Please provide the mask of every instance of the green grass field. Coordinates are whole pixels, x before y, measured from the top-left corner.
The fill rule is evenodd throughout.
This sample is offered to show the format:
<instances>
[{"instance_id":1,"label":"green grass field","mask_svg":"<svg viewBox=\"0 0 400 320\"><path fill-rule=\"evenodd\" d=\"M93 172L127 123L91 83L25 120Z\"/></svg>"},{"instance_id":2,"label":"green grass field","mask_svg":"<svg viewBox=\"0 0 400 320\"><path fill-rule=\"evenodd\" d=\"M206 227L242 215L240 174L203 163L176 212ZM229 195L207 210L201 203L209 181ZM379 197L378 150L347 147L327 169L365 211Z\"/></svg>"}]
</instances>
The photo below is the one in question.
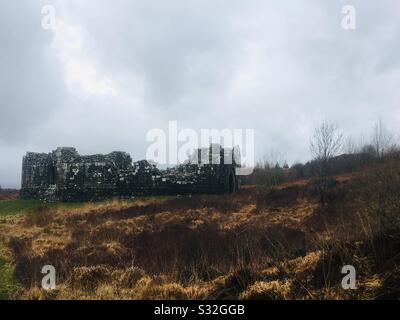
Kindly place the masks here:
<instances>
[{"instance_id":1,"label":"green grass field","mask_svg":"<svg viewBox=\"0 0 400 320\"><path fill-rule=\"evenodd\" d=\"M66 208L74 209L83 207L89 203L51 202L43 202L39 200L29 200L15 199L13 200L0 200L0 218L3 218L16 215L29 213L33 211L38 208L43 208L43 207L51 209ZM133 203L136 201L147 201L153 200L162 201L174 198L169 196L151 196L149 197L139 197L129 200L116 200L123 204L128 204ZM91 204L95 206L99 206L104 205L114 200L107 200L91 203Z\"/></svg>"},{"instance_id":2,"label":"green grass field","mask_svg":"<svg viewBox=\"0 0 400 320\"><path fill-rule=\"evenodd\" d=\"M0 217L12 216L24 213L28 213L40 207L53 208L77 208L84 205L81 203L62 203L60 202L48 203L37 200L28 200L16 199L14 200L6 200L0 201Z\"/></svg>"},{"instance_id":3,"label":"green grass field","mask_svg":"<svg viewBox=\"0 0 400 320\"><path fill-rule=\"evenodd\" d=\"M13 274L14 271L12 266L8 263L4 257L4 249L0 246L0 300L4 300L12 298L13 295L18 292L21 288L20 284L16 280Z\"/></svg>"}]
</instances>

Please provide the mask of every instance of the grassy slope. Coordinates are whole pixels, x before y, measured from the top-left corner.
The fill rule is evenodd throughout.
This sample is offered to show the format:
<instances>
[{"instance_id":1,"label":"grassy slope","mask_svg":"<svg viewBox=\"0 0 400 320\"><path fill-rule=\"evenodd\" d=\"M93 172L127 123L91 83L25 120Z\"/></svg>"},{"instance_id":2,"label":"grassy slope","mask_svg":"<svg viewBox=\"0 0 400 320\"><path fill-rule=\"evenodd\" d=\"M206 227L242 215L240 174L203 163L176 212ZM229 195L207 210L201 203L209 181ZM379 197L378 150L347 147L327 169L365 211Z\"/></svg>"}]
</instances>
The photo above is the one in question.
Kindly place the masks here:
<instances>
[{"instance_id":1,"label":"grassy slope","mask_svg":"<svg viewBox=\"0 0 400 320\"><path fill-rule=\"evenodd\" d=\"M28 213L36 209L41 207L52 208L58 208L62 207L69 208L75 208L83 205L82 204L66 203L45 203L38 200L26 200L17 199L13 200L6 200L0 201L0 217L17 215L19 214Z\"/></svg>"},{"instance_id":2,"label":"grassy slope","mask_svg":"<svg viewBox=\"0 0 400 320\"><path fill-rule=\"evenodd\" d=\"M162 201L172 198L165 196L159 196L155 197L141 197L130 200L111 200L92 203L70 203L58 202L48 203L37 200L24 200L20 199L0 200L0 218L4 218L29 214L40 208L57 209L63 209L96 208L119 205L123 206L127 206L131 205L135 202L142 201ZM14 267L11 262L11 258L3 244L0 243L0 300L11 299L22 287L15 278L14 273ZM5 219L2 223L7 223Z\"/></svg>"},{"instance_id":3,"label":"grassy slope","mask_svg":"<svg viewBox=\"0 0 400 320\"><path fill-rule=\"evenodd\" d=\"M11 299L15 293L20 290L21 286L19 284L16 280L13 274L14 273L13 266L7 262L6 255L4 248L0 248L0 300Z\"/></svg>"},{"instance_id":4,"label":"grassy slope","mask_svg":"<svg viewBox=\"0 0 400 320\"><path fill-rule=\"evenodd\" d=\"M14 276L14 268L10 261L11 260L5 249L0 244L0 300L10 299L17 292L22 288ZM3 218L31 212L36 209L40 207L51 207L53 208L63 206L77 206L77 204L45 203L35 200L31 200L11 199L9 200L0 200L0 217Z\"/></svg>"},{"instance_id":5,"label":"grassy slope","mask_svg":"<svg viewBox=\"0 0 400 320\"><path fill-rule=\"evenodd\" d=\"M58 206L56 210L35 210L29 215L0 222L0 234L12 253L17 277L25 286L16 299L260 299L372 299L400 291L398 274L400 237L382 234L375 212L376 201L373 196L378 188L386 197L391 196L372 174L337 176L329 191L329 203L322 205L317 202L316 187L313 181L297 181L270 188L250 186L233 195L183 197L159 202L159 198L133 202L117 200L91 204L80 204L78 209L63 208L61 203L40 205ZM40 267L53 261L61 277L56 291L50 296L40 288ZM343 290L341 267L351 263L357 270L357 290ZM13 212L25 212L37 204L24 203L26 209ZM389 183L390 190L400 190L399 184ZM10 266L5 267L5 274L10 274ZM400 198L396 192L389 200ZM398 202L394 202L394 207L398 208ZM385 174L383 181L389 180Z\"/></svg>"},{"instance_id":6,"label":"grassy slope","mask_svg":"<svg viewBox=\"0 0 400 320\"><path fill-rule=\"evenodd\" d=\"M40 208L57 209L77 209L82 208L89 205L93 207L98 207L109 204L112 200L106 201L102 201L91 203L77 203L55 202L48 203L37 200L30 200L14 199L12 200L0 200L0 217L4 217L30 213L36 209ZM158 200L160 201L165 200L171 198L166 196L159 196L155 197L141 197L130 200L113 200L120 204L128 205L136 201Z\"/></svg>"}]
</instances>

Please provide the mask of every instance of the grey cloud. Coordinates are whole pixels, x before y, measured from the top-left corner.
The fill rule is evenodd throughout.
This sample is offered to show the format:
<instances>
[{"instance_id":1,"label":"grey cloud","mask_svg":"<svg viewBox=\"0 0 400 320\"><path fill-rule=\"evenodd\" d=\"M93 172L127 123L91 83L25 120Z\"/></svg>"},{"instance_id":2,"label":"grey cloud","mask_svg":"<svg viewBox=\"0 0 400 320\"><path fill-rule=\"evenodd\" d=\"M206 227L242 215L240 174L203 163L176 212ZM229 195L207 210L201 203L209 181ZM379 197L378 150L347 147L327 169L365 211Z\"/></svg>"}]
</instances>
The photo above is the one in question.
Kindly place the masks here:
<instances>
[{"instance_id":1,"label":"grey cloud","mask_svg":"<svg viewBox=\"0 0 400 320\"><path fill-rule=\"evenodd\" d=\"M62 0L54 1L60 18L83 31L82 53L96 68L98 78L104 75L111 79L119 93L114 97L96 96L65 88L65 68L50 47L53 40L52 35L40 29L40 5L21 0L1 2L0 36L5 49L0 51L1 66L0 81L0 150L3 160L0 164L0 184L19 185L20 157L24 150L47 151L61 145L77 146L81 153L106 152L118 149L130 151L136 159L144 155L147 144L145 137L147 130L156 127L166 128L169 120L179 120L180 127L203 128L254 128L256 133L256 153L260 158L272 148L285 154L289 162L309 159L308 141L314 126L324 118L337 122L346 134L368 133L380 116L397 134L400 120L400 92L397 88L400 81L400 22L398 18L400 6L397 0L369 1L355 0L351 2L357 8L357 30L345 31L341 28L342 8L348 1L291 0L275 1L258 1L142 0L90 1ZM20 12L20 19L15 19L14 11Z\"/></svg>"},{"instance_id":2,"label":"grey cloud","mask_svg":"<svg viewBox=\"0 0 400 320\"><path fill-rule=\"evenodd\" d=\"M48 54L47 48L51 42L51 34L41 29L41 7L40 2L7 0L1 3L0 36L2 43L0 53L1 70L0 75L0 106L1 110L0 125L0 142L11 145L29 138L31 129L41 125L51 117L53 110L62 106L65 99L64 82L62 76L62 72L58 66L55 58Z\"/></svg>"},{"instance_id":3,"label":"grey cloud","mask_svg":"<svg viewBox=\"0 0 400 320\"><path fill-rule=\"evenodd\" d=\"M80 21L96 41L95 46L90 49L95 50L96 55L110 72L122 74L128 78L130 74L136 74L143 80L146 88L146 101L149 105L153 104L165 108L170 107L186 95L190 95L194 91L217 91L223 89L224 83L229 81L230 74L223 68L234 63L235 43L239 41L235 36L232 29L232 18L238 10L237 1L224 2L219 0L210 2L200 1L131 1L117 0L111 4L107 2L89 1L78 10L68 11L71 21ZM86 16L87 11L91 13L92 18Z\"/></svg>"}]
</instances>

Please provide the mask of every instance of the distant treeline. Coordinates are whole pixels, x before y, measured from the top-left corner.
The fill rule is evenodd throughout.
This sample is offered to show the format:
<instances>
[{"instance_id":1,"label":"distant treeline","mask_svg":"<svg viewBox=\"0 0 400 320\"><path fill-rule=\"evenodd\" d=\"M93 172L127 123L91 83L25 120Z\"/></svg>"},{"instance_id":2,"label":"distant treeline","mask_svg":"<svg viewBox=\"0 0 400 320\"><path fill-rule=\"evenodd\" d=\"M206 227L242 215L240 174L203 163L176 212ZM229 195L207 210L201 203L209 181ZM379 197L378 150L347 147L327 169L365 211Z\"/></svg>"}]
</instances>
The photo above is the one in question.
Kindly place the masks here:
<instances>
[{"instance_id":1,"label":"distant treeline","mask_svg":"<svg viewBox=\"0 0 400 320\"><path fill-rule=\"evenodd\" d=\"M280 162L266 160L257 164L252 174L242 178L242 184L256 184L270 186L282 183L286 181L298 179L307 179L316 177L326 185L328 177L335 175L357 171L365 167L370 166L391 160L400 161L400 147L394 135L389 131L380 119L375 125L371 137L366 143L362 136L357 144L351 135L344 141L342 132L340 133L337 126L327 121L322 122L319 127L315 128L314 134L310 140L310 149L313 159L305 164L298 163L289 168L286 162L281 166ZM338 155L341 150L343 154Z\"/></svg>"},{"instance_id":2,"label":"distant treeline","mask_svg":"<svg viewBox=\"0 0 400 320\"><path fill-rule=\"evenodd\" d=\"M251 185L251 184L271 186L283 183L287 181L314 178L318 173L319 167L317 161L313 160L304 164L298 163L290 167L286 165L281 166L277 163L274 167L267 163L263 164L257 164L252 174L242 178L242 183L245 185ZM400 151L394 150L383 155L377 155L372 148L370 149L366 148L362 153L348 154L344 154L334 157L329 160L329 171L331 175L335 175L354 172L366 167L374 165L393 158L400 160Z\"/></svg>"}]
</instances>

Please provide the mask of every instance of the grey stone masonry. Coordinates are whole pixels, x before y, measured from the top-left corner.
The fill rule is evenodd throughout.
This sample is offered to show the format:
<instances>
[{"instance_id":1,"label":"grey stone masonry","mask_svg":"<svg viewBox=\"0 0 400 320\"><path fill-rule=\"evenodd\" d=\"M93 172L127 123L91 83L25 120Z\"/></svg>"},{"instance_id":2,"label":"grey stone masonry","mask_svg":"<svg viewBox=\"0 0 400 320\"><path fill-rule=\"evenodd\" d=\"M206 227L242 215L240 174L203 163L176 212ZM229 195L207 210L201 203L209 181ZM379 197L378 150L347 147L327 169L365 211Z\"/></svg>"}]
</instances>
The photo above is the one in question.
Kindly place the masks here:
<instances>
[{"instance_id":1,"label":"grey stone masonry","mask_svg":"<svg viewBox=\"0 0 400 320\"><path fill-rule=\"evenodd\" d=\"M240 181L236 174L236 168L240 166L235 150L225 149L218 145L211 145L210 148L197 149L186 163L166 170L160 170L154 165L145 160L133 162L131 156L124 152L115 152L105 155L93 155L85 156L79 155L75 148L66 147L58 148L49 154L43 153L27 153L23 159L21 197L26 199L30 198L48 201L69 201L73 202L98 200L116 197L127 198L144 195L171 195L204 193L205 194L215 194L235 192L239 187Z\"/></svg>"}]
</instances>

